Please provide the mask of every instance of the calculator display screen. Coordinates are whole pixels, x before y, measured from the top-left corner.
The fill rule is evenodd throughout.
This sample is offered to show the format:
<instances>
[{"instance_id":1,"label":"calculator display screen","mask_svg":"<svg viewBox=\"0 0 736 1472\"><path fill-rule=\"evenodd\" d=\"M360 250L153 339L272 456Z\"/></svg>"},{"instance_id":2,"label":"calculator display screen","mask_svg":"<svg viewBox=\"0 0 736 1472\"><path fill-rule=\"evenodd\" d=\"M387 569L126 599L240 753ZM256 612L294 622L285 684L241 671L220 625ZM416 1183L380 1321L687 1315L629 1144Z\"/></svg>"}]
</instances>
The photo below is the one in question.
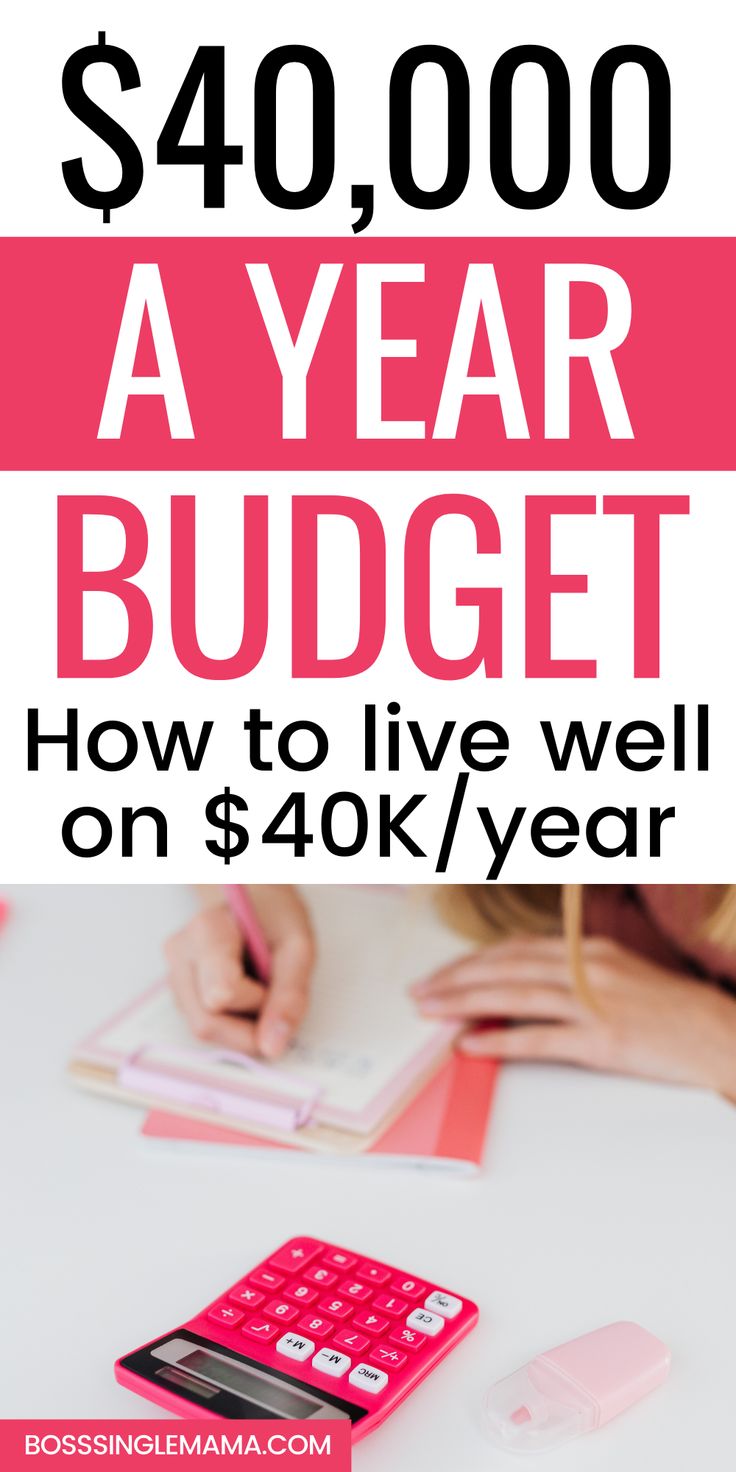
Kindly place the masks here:
<instances>
[{"instance_id":1,"label":"calculator display screen","mask_svg":"<svg viewBox=\"0 0 736 1472\"><path fill-rule=\"evenodd\" d=\"M286 1419L307 1419L326 1404L315 1397L251 1370L244 1366L210 1354L203 1350L196 1349L178 1361L181 1368L204 1378L209 1382L237 1394Z\"/></svg>"},{"instance_id":2,"label":"calculator display screen","mask_svg":"<svg viewBox=\"0 0 736 1472\"><path fill-rule=\"evenodd\" d=\"M184 1373L174 1366L166 1366L156 1372L159 1377L173 1384L178 1388L186 1391L204 1400L209 1400L218 1395L217 1388Z\"/></svg>"},{"instance_id":3,"label":"calculator display screen","mask_svg":"<svg viewBox=\"0 0 736 1472\"><path fill-rule=\"evenodd\" d=\"M221 1347L185 1327L133 1352L120 1361L120 1368L153 1384L168 1382L176 1395L185 1400L206 1405L209 1412L227 1419L283 1419L346 1420L355 1424L367 1417L368 1411L329 1390L315 1389L285 1370L268 1366L237 1351Z\"/></svg>"}]
</instances>

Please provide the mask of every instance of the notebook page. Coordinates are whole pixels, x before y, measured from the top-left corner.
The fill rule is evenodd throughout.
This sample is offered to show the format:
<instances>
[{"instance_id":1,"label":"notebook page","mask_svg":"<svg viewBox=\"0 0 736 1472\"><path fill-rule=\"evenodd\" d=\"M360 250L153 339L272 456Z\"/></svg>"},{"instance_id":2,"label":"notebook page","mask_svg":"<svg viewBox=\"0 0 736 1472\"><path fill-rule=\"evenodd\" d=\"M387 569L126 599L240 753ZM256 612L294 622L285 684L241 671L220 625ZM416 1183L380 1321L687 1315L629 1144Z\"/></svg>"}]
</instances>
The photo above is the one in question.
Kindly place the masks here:
<instances>
[{"instance_id":1,"label":"notebook page","mask_svg":"<svg viewBox=\"0 0 736 1472\"><path fill-rule=\"evenodd\" d=\"M447 1029L420 1017L407 991L409 984L468 949L465 942L441 923L425 890L383 890L330 886L305 886L300 889L312 917L319 951L309 1011L285 1065L306 1081L323 1089L323 1105L330 1109L358 1115L399 1076L406 1073L435 1044L438 1053L446 1046Z\"/></svg>"}]
</instances>

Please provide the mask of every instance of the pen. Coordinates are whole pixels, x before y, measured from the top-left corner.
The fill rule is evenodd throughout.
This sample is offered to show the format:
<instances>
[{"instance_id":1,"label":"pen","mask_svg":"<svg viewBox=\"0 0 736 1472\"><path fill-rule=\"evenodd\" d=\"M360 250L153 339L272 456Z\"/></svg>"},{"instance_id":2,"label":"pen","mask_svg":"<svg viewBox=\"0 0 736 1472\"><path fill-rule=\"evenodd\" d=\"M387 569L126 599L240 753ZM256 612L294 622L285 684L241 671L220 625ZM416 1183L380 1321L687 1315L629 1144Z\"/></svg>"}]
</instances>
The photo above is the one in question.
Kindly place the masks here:
<instances>
[{"instance_id":1,"label":"pen","mask_svg":"<svg viewBox=\"0 0 736 1472\"><path fill-rule=\"evenodd\" d=\"M223 885L227 903L242 935L245 951L256 978L265 984L269 983L271 972L271 960L268 944L246 888L240 885Z\"/></svg>"}]
</instances>

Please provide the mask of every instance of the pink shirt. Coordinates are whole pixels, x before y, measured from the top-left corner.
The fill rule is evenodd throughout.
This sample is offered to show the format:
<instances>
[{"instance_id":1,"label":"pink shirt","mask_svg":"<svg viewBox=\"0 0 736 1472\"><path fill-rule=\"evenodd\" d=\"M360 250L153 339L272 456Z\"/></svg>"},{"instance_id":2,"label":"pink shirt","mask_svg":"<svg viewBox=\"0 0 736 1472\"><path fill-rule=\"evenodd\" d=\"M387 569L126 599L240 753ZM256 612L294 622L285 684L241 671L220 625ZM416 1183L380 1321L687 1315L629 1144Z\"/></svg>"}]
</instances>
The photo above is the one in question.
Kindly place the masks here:
<instances>
[{"instance_id":1,"label":"pink shirt","mask_svg":"<svg viewBox=\"0 0 736 1472\"><path fill-rule=\"evenodd\" d=\"M713 909L714 891L707 886L689 885L591 885L585 887L585 934L612 937L621 944L670 969L687 970L736 989L736 951L711 943L699 934L704 919Z\"/></svg>"}]
</instances>

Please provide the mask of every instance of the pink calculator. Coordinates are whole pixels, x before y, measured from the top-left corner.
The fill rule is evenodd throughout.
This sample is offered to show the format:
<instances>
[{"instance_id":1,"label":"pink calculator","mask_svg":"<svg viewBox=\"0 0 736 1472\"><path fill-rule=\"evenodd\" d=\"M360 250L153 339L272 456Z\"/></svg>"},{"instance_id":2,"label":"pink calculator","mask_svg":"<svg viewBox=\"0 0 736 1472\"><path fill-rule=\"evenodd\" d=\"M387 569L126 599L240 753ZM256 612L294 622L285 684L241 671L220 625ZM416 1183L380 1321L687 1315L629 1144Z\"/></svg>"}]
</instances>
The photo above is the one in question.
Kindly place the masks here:
<instances>
[{"instance_id":1,"label":"pink calculator","mask_svg":"<svg viewBox=\"0 0 736 1472\"><path fill-rule=\"evenodd\" d=\"M287 1241L187 1323L120 1359L114 1367L117 1381L171 1411L187 1417L202 1415L228 1418L343 1419L352 1422L352 1440L357 1440L379 1425L478 1322L477 1305L427 1280L346 1249L304 1236Z\"/></svg>"}]
</instances>

